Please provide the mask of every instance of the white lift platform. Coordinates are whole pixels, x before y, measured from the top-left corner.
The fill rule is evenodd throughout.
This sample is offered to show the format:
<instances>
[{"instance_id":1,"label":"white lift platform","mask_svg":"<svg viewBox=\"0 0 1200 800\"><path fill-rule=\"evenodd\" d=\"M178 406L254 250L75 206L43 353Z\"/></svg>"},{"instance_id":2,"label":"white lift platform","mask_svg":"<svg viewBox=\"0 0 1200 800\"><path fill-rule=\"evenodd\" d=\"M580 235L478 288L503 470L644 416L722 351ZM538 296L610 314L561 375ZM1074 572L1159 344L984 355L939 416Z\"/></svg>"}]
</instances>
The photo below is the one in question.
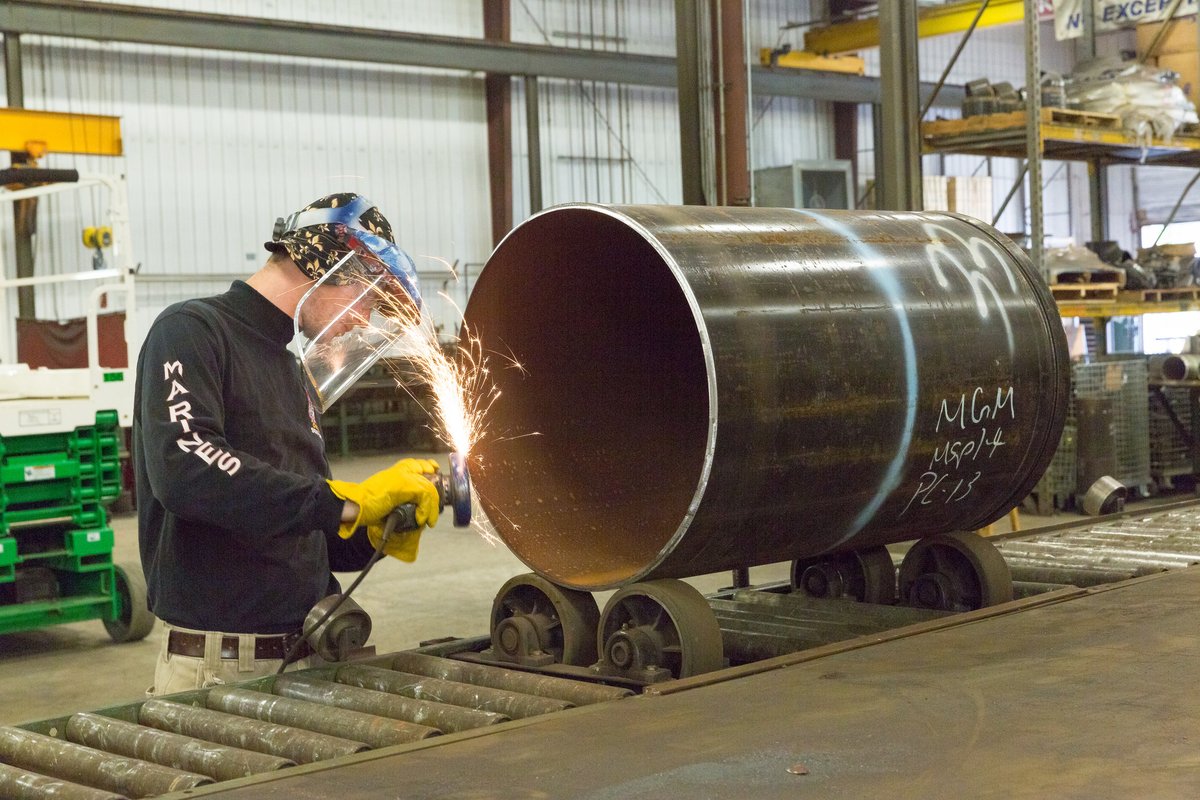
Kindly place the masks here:
<instances>
[{"instance_id":1,"label":"white lift platform","mask_svg":"<svg viewBox=\"0 0 1200 800\"><path fill-rule=\"evenodd\" d=\"M108 219L112 234L112 267L24 278L13 278L14 268L5 262L6 247L0 246L0 424L0 438L60 432L94 424L97 410L117 410L121 427L132 425L134 374L133 368L104 366L100 362L98 321L101 299L106 295L124 297L125 337L129 353L137 353L134 337L135 286L126 187L124 176L86 174L78 182L49 184L13 191L0 190L0 209L18 200L102 188L108 191ZM86 307L88 367L75 369L34 369L18 362L13 303L17 288L81 282L93 284Z\"/></svg>"}]
</instances>

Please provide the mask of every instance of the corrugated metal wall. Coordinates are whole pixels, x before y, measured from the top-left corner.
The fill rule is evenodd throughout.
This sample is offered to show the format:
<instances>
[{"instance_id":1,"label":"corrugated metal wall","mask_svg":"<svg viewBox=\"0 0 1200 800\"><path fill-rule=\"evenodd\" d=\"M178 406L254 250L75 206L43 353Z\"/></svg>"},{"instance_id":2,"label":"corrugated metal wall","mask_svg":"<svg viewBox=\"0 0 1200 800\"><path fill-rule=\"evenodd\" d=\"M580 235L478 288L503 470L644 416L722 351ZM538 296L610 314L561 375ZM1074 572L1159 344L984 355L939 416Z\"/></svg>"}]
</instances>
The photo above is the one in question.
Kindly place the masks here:
<instances>
[{"instance_id":1,"label":"corrugated metal wall","mask_svg":"<svg viewBox=\"0 0 1200 800\"><path fill-rule=\"evenodd\" d=\"M543 206L572 201L624 203L681 203L680 148L676 92L672 89L624 86L608 82L539 79L539 97ZM630 52L673 56L675 39L673 3L654 0L592 0L578 3L565 0L512 0L512 39L519 42L613 52ZM518 222L529 215L528 173L529 158L523 82L515 81L513 99L514 221Z\"/></svg>"},{"instance_id":2,"label":"corrugated metal wall","mask_svg":"<svg viewBox=\"0 0 1200 800\"><path fill-rule=\"evenodd\" d=\"M51 110L120 114L127 155L122 159L47 158L47 165L124 171L128 178L136 257L147 276L249 272L264 258L260 242L269 236L272 220L325 193L347 189L362 192L379 204L422 269L438 267L433 259L474 260L487 251L487 172L481 83L472 76L262 57L34 40L26 45L26 105ZM67 200L47 207L37 248L44 270L67 270L80 224ZM196 292L196 285L145 283L142 303L150 310ZM208 281L202 292L228 282Z\"/></svg>"},{"instance_id":3,"label":"corrugated metal wall","mask_svg":"<svg viewBox=\"0 0 1200 800\"><path fill-rule=\"evenodd\" d=\"M247 274L260 263L273 219L326 192L352 188L379 203L424 272L426 293L444 287L462 304L470 279L491 250L487 186L486 127L481 76L475 74L70 40L24 36L26 104L33 108L121 115L127 155L118 159L51 156L46 165L123 172L128 176L135 257L143 266L138 302L147 317L176 299L221 290L231 274ZM572 201L677 203L681 200L677 100L675 90L546 79L540 80L544 204ZM664 55L674 53L674 10L670 0L512 0L512 37L516 41ZM141 5L449 35L482 36L482 0L324 2L320 0L158 0ZM834 155L830 104L789 98L754 98L751 163L757 168ZM90 255L78 242L79 228L99 222L101 200L89 197L44 202L38 239L39 273L88 267ZM1010 29L981 32L950 79L986 76L1022 82L1019 37ZM750 50L800 39L800 31L781 32L784 23L811 19L824 5L816 0L747 0ZM522 82L514 81L513 136L516 222L529 212ZM39 316L64 318L82 313L79 294L65 289L39 293ZM922 42L922 74L934 79L955 43L948 37ZM457 320L452 306L434 304L435 315L449 331ZM971 173L978 159L947 159L946 172ZM456 263L469 280L455 286L438 263ZM1064 49L1047 45L1046 64L1065 64ZM870 125L864 124L859 138L864 152L871 147ZM996 166L998 193L1006 187L1006 167ZM859 164L864 179L874 172L870 157Z\"/></svg>"}]
</instances>

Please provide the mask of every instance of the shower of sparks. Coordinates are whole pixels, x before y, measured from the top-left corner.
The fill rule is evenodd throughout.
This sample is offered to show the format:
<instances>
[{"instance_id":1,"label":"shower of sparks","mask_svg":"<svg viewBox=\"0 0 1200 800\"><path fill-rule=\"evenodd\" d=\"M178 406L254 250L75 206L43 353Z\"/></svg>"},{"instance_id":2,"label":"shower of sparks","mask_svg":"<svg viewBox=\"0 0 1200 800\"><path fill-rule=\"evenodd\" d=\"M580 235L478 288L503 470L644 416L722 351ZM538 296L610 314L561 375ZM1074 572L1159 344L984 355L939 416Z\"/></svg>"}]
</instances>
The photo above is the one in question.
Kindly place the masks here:
<instances>
[{"instance_id":1,"label":"shower of sparks","mask_svg":"<svg viewBox=\"0 0 1200 800\"><path fill-rule=\"evenodd\" d=\"M386 354L396 356L388 362L398 384L420 405L424 400L409 387L423 383L430 390L432 408L425 408L433 422L433 433L454 452L463 456L471 473L482 472L484 465L474 450L475 445L488 435L488 414L501 394L492 379L487 357L480 340L463 324L458 342L451 346L443 346L430 316L407 298L376 288L378 310L388 323L372 325L372 333L383 333ZM493 545L500 544L500 539L481 513L477 491L472 487L472 527L486 541ZM452 300L444 294L438 294L452 304Z\"/></svg>"}]
</instances>

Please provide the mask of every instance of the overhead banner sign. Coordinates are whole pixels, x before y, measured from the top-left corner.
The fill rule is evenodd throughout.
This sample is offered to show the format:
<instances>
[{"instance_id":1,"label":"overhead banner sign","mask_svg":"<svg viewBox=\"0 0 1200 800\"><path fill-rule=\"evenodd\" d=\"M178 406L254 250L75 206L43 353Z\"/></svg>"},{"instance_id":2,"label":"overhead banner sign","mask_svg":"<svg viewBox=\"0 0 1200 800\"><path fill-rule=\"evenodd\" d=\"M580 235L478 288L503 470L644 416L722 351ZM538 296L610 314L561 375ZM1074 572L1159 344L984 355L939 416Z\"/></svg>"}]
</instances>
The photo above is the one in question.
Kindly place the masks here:
<instances>
[{"instance_id":1,"label":"overhead banner sign","mask_svg":"<svg viewBox=\"0 0 1200 800\"><path fill-rule=\"evenodd\" d=\"M1132 27L1140 23L1161 21L1167 18L1174 0L1089 0L1093 2L1095 31L1100 32ZM1056 39L1061 40L1079 37L1083 32L1083 6L1088 0L1055 0L1054 9ZM1179 17L1197 14L1197 0L1183 0L1174 16Z\"/></svg>"}]
</instances>

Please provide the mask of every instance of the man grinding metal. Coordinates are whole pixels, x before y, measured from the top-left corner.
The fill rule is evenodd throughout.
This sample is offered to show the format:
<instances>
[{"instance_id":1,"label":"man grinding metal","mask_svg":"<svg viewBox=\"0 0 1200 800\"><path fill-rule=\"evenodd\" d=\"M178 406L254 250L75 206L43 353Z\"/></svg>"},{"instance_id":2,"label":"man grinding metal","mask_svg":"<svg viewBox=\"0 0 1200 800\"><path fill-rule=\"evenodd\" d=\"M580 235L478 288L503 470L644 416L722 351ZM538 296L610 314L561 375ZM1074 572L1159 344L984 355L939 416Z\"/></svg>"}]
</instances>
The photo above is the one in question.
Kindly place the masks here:
<instances>
[{"instance_id":1,"label":"man grinding metal","mask_svg":"<svg viewBox=\"0 0 1200 800\"><path fill-rule=\"evenodd\" d=\"M383 520L399 504L415 503L417 528L386 540L385 553L411 562L421 530L437 523L438 493L426 476L437 470L436 462L407 458L359 483L330 480L319 414L380 355L380 347L363 351L370 358L346 358L342 372L315 361L301 365L288 347L297 333L311 341L333 340L398 303L420 304L413 261L396 246L391 226L376 207L356 193L338 193L321 198L276 225L267 262L245 281L235 281L225 294L178 303L164 310L150 329L138 359L132 444L139 511L139 542L150 608L166 625L150 694L161 695L276 673L293 649L293 667L309 666L311 650L299 640L303 621L314 604L341 589L332 572L363 569L380 539ZM330 348L323 344L307 352L328 355Z\"/></svg>"}]
</instances>

